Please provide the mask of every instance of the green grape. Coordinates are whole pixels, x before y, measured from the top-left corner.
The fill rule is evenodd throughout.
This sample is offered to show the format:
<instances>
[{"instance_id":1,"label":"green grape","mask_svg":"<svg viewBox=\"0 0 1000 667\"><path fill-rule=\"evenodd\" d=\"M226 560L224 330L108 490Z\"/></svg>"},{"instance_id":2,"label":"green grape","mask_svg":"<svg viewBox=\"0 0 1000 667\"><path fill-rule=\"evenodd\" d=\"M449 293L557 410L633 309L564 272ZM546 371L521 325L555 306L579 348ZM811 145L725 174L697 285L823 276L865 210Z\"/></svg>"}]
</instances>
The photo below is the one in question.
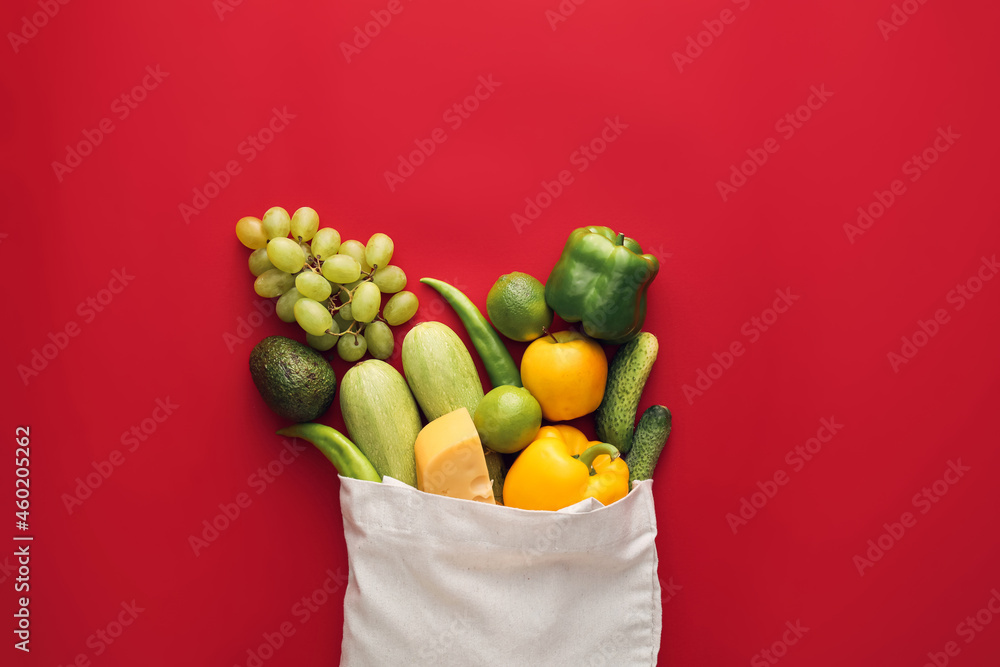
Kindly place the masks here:
<instances>
[{"instance_id":1,"label":"green grape","mask_svg":"<svg viewBox=\"0 0 1000 667\"><path fill-rule=\"evenodd\" d=\"M304 255L308 261L315 256L312 253L310 244L306 242L296 240L296 241L302 250Z\"/></svg>"},{"instance_id":2,"label":"green grape","mask_svg":"<svg viewBox=\"0 0 1000 667\"><path fill-rule=\"evenodd\" d=\"M236 234L239 240L247 247L253 249L265 248L268 238L263 228L261 221L254 217L248 216L239 219L236 225Z\"/></svg>"},{"instance_id":3,"label":"green grape","mask_svg":"<svg viewBox=\"0 0 1000 667\"><path fill-rule=\"evenodd\" d=\"M326 227L319 230L314 234L311 243L312 254L324 260L335 256L341 246L341 238L339 232L335 229Z\"/></svg>"},{"instance_id":4,"label":"green grape","mask_svg":"<svg viewBox=\"0 0 1000 667\"><path fill-rule=\"evenodd\" d=\"M383 267L388 265L391 259L394 248L394 244L391 238L383 233L377 233L371 236L365 248L365 261L371 266Z\"/></svg>"},{"instance_id":5,"label":"green grape","mask_svg":"<svg viewBox=\"0 0 1000 667\"><path fill-rule=\"evenodd\" d=\"M277 268L288 273L295 273L302 269L305 263L305 254L297 242L287 238L272 238L267 245L267 255L272 264Z\"/></svg>"},{"instance_id":6,"label":"green grape","mask_svg":"<svg viewBox=\"0 0 1000 667\"><path fill-rule=\"evenodd\" d=\"M318 301L322 301L330 297L332 291L330 285L329 281L319 274L308 270L302 272L297 275L295 282L296 287L303 296Z\"/></svg>"},{"instance_id":7,"label":"green grape","mask_svg":"<svg viewBox=\"0 0 1000 667\"><path fill-rule=\"evenodd\" d=\"M354 323L353 319L345 318L342 313L343 307L334 314L334 324L336 325L339 332L347 331L349 327Z\"/></svg>"},{"instance_id":8,"label":"green grape","mask_svg":"<svg viewBox=\"0 0 1000 667\"><path fill-rule=\"evenodd\" d=\"M338 293L338 300L341 305L348 303L350 300L355 287L361 282L360 280L342 285L340 290Z\"/></svg>"},{"instance_id":9,"label":"green grape","mask_svg":"<svg viewBox=\"0 0 1000 667\"><path fill-rule=\"evenodd\" d=\"M335 322L331 328L332 333L326 333L320 336L315 336L307 332L306 337L307 344L319 351L327 351L334 347L338 342L338 336L333 334L338 332Z\"/></svg>"},{"instance_id":10,"label":"green grape","mask_svg":"<svg viewBox=\"0 0 1000 667\"><path fill-rule=\"evenodd\" d=\"M290 223L290 231L291 235L294 239L306 242L313 238L317 232L319 224L319 218L317 212L310 207L301 207L293 213Z\"/></svg>"},{"instance_id":11,"label":"green grape","mask_svg":"<svg viewBox=\"0 0 1000 667\"><path fill-rule=\"evenodd\" d=\"M251 253L248 260L248 264L251 272L254 276L258 276L270 269L274 268L267 256L266 248L258 248Z\"/></svg>"},{"instance_id":12,"label":"green grape","mask_svg":"<svg viewBox=\"0 0 1000 667\"><path fill-rule=\"evenodd\" d=\"M262 225L268 239L288 237L290 229L290 220L287 211L281 207L273 207L267 210L262 219Z\"/></svg>"},{"instance_id":13,"label":"green grape","mask_svg":"<svg viewBox=\"0 0 1000 667\"><path fill-rule=\"evenodd\" d=\"M322 269L323 275L332 282L343 284L355 281L360 277L361 267L357 261L352 257L345 255L336 254L323 262Z\"/></svg>"},{"instance_id":14,"label":"green grape","mask_svg":"<svg viewBox=\"0 0 1000 667\"><path fill-rule=\"evenodd\" d=\"M327 308L315 300L303 297L296 301L294 305L294 311L295 319L306 332L318 336L323 334L334 325L332 316Z\"/></svg>"},{"instance_id":15,"label":"green grape","mask_svg":"<svg viewBox=\"0 0 1000 667\"><path fill-rule=\"evenodd\" d=\"M379 266L374 273L372 280L378 286L382 293L393 294L403 289L406 285L406 276L402 269L394 265Z\"/></svg>"},{"instance_id":16,"label":"green grape","mask_svg":"<svg viewBox=\"0 0 1000 667\"><path fill-rule=\"evenodd\" d=\"M303 295L294 287L281 294L276 304L276 311L280 320L287 323L295 322L294 305Z\"/></svg>"},{"instance_id":17,"label":"green grape","mask_svg":"<svg viewBox=\"0 0 1000 667\"><path fill-rule=\"evenodd\" d=\"M354 289L352 301L352 315L355 320L361 322L371 322L378 313L381 303L381 293L378 287L372 282L363 282Z\"/></svg>"},{"instance_id":18,"label":"green grape","mask_svg":"<svg viewBox=\"0 0 1000 667\"><path fill-rule=\"evenodd\" d=\"M380 321L374 321L366 327L364 335L367 345L368 350L374 358L382 360L388 359L392 354L394 346L394 340L393 335L388 325Z\"/></svg>"},{"instance_id":19,"label":"green grape","mask_svg":"<svg viewBox=\"0 0 1000 667\"><path fill-rule=\"evenodd\" d=\"M391 297L386 304L383 311L383 316L386 322L391 326L397 326L402 324L409 320L416 312L419 306L418 300L415 294L409 291L401 291Z\"/></svg>"},{"instance_id":20,"label":"green grape","mask_svg":"<svg viewBox=\"0 0 1000 667\"><path fill-rule=\"evenodd\" d=\"M295 285L295 280L292 275L277 268L273 268L266 271L256 278L254 285L255 292L262 297L269 298L281 296Z\"/></svg>"},{"instance_id":21,"label":"green grape","mask_svg":"<svg viewBox=\"0 0 1000 667\"><path fill-rule=\"evenodd\" d=\"M344 320L350 323L354 321L352 311L352 306L349 302L348 304L343 305L339 308L338 312Z\"/></svg>"},{"instance_id":22,"label":"green grape","mask_svg":"<svg viewBox=\"0 0 1000 667\"><path fill-rule=\"evenodd\" d=\"M339 254L353 257L357 261L360 266L362 271L367 272L371 271L371 266L367 261L365 257L365 247L360 241L354 240L349 240L343 242L338 250Z\"/></svg>"},{"instance_id":23,"label":"green grape","mask_svg":"<svg viewBox=\"0 0 1000 667\"><path fill-rule=\"evenodd\" d=\"M337 351L340 358L347 362L354 362L362 358L367 350L367 343L364 336L353 334L341 335L337 345Z\"/></svg>"}]
</instances>

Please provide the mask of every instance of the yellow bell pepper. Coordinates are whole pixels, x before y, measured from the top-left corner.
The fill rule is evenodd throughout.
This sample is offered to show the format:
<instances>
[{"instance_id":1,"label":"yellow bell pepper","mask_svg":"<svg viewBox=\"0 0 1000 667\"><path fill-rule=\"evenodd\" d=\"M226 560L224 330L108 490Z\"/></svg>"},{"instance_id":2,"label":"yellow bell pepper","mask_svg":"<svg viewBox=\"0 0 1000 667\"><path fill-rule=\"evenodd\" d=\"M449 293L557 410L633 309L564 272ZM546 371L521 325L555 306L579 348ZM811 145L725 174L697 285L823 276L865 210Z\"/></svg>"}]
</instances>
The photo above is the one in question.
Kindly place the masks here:
<instances>
[{"instance_id":1,"label":"yellow bell pepper","mask_svg":"<svg viewBox=\"0 0 1000 667\"><path fill-rule=\"evenodd\" d=\"M534 441L523 450L510 468L504 484L503 493L506 506L534 510L558 510L574 504L591 496L606 506L626 496L629 488L629 473L627 465L619 456L618 450L610 444L587 440L586 436L576 428L565 425L541 427Z\"/></svg>"}]
</instances>

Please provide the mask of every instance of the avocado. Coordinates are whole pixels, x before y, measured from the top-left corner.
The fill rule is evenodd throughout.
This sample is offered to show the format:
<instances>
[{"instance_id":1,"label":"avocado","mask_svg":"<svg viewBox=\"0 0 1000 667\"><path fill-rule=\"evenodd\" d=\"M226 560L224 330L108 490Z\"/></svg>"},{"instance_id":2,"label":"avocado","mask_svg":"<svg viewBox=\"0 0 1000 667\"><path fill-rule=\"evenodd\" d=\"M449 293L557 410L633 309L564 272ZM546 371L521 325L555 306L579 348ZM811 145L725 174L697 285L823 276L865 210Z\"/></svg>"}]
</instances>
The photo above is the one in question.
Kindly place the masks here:
<instances>
[{"instance_id":1,"label":"avocado","mask_svg":"<svg viewBox=\"0 0 1000 667\"><path fill-rule=\"evenodd\" d=\"M315 350L296 341L282 336L270 336L260 341L251 352L249 362L251 376L260 394L269 407L281 417L298 422L312 421L324 414L333 402L336 390L336 376L328 361Z\"/></svg>"}]
</instances>

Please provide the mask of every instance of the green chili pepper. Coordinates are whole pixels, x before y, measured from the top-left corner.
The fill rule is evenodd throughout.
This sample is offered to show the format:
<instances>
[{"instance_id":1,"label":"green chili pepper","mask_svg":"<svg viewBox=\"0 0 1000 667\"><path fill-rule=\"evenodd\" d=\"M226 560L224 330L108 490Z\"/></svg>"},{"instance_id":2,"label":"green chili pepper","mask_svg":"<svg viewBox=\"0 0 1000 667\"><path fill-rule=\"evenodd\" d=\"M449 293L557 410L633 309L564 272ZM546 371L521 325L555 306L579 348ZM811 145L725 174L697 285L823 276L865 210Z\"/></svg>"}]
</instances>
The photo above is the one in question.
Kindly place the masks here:
<instances>
[{"instance_id":1,"label":"green chili pepper","mask_svg":"<svg viewBox=\"0 0 1000 667\"><path fill-rule=\"evenodd\" d=\"M458 289L442 281L430 278L422 278L420 282L428 285L437 291L453 308L463 323L484 365L494 387L505 385L522 387L520 374L509 353L497 333L471 300Z\"/></svg>"},{"instance_id":2,"label":"green chili pepper","mask_svg":"<svg viewBox=\"0 0 1000 667\"><path fill-rule=\"evenodd\" d=\"M381 483L381 477L372 464L352 441L338 431L326 425L306 422L280 429L276 434L304 439L315 445L335 467L341 476Z\"/></svg>"}]
</instances>

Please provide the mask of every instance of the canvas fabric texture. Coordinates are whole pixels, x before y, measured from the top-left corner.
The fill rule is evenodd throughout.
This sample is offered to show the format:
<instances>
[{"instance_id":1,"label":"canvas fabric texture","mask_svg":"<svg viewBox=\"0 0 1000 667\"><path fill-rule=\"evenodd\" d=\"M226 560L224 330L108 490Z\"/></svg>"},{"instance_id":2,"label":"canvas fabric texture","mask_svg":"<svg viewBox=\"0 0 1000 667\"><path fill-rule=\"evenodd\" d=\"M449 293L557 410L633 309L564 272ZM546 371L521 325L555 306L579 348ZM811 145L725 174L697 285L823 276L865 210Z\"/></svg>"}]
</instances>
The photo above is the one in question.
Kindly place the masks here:
<instances>
[{"instance_id":1,"label":"canvas fabric texture","mask_svg":"<svg viewBox=\"0 0 1000 667\"><path fill-rule=\"evenodd\" d=\"M387 477L382 484L342 477L340 494L350 573L344 601L344 627L341 666L356 667L387 665L490 666L655 666L661 638L662 607L655 539L657 531L651 481L640 482L624 499L605 507L591 498L558 512L529 511L427 494Z\"/></svg>"}]
</instances>

